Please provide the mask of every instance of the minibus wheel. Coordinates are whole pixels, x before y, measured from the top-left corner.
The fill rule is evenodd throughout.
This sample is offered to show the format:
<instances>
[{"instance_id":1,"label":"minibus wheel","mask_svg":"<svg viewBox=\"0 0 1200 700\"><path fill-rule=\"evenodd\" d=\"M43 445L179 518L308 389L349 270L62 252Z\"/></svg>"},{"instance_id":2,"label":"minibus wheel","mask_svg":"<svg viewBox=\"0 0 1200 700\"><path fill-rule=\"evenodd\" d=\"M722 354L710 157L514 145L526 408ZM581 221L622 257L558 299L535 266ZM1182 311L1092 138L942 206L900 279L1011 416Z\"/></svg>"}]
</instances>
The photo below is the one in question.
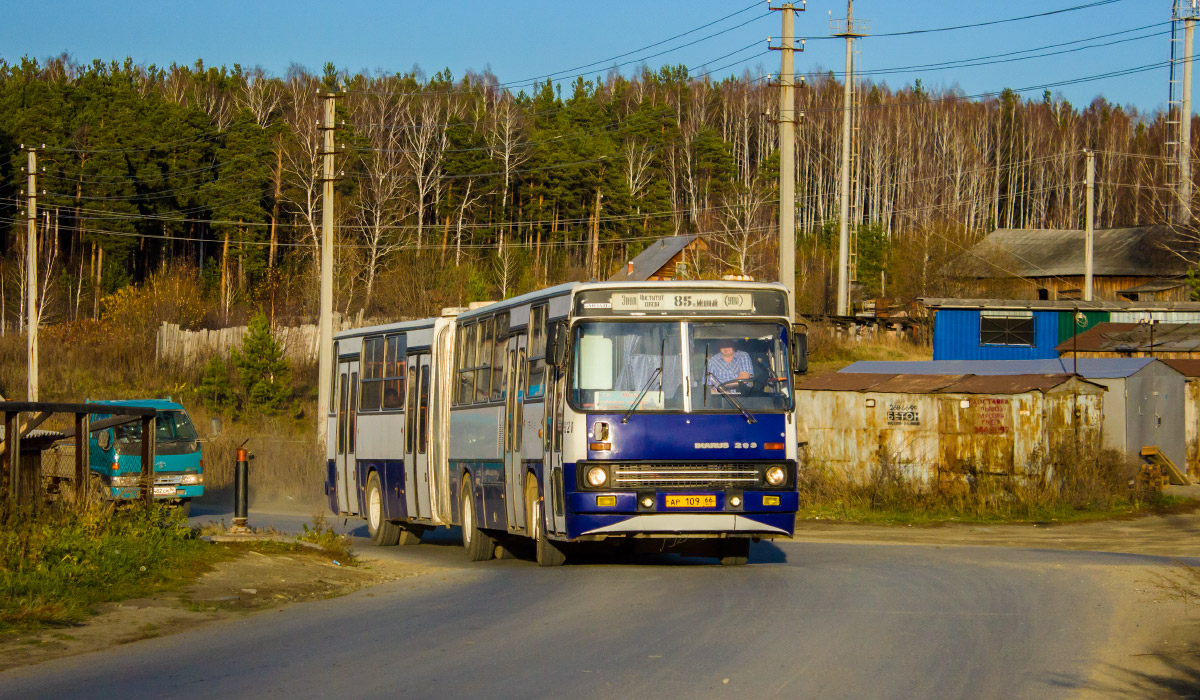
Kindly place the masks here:
<instances>
[{"instance_id":1,"label":"minibus wheel","mask_svg":"<svg viewBox=\"0 0 1200 700\"><path fill-rule=\"evenodd\" d=\"M478 520L475 511L472 480L467 476L463 478L461 491L462 535L463 545L470 561L486 561L491 559L495 550L495 543L492 537L482 531L478 526Z\"/></svg>"},{"instance_id":2,"label":"minibus wheel","mask_svg":"<svg viewBox=\"0 0 1200 700\"><path fill-rule=\"evenodd\" d=\"M401 536L401 532L399 526L385 519L383 508L383 494L380 484L380 480L377 472L372 472L368 478L365 496L365 506L369 537L374 545L381 546L389 546L397 544Z\"/></svg>"}]
</instances>

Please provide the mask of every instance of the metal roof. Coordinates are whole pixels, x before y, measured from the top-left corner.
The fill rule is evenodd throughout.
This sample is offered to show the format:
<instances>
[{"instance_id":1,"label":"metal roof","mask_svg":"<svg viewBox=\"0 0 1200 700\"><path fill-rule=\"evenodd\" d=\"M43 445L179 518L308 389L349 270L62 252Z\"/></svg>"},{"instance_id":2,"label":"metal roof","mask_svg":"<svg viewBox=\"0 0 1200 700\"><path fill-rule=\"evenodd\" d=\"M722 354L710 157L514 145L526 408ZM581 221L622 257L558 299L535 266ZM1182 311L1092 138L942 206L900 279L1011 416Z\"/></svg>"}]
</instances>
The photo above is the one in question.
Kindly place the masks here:
<instances>
[{"instance_id":1,"label":"metal roof","mask_svg":"<svg viewBox=\"0 0 1200 700\"><path fill-rule=\"evenodd\" d=\"M183 406L177 402L166 399L148 399L126 400L98 400L88 399L87 404L95 404L117 406L131 406L153 408L157 410L164 410L183 409Z\"/></svg>"},{"instance_id":2,"label":"metal roof","mask_svg":"<svg viewBox=\"0 0 1200 700\"><path fill-rule=\"evenodd\" d=\"M622 266L617 273L609 277L609 281L645 281L655 274L675 256L699 238L695 235L679 235L664 237L652 243L631 261L634 270L630 273L628 264Z\"/></svg>"},{"instance_id":3,"label":"metal roof","mask_svg":"<svg viewBox=\"0 0 1200 700\"><path fill-rule=\"evenodd\" d=\"M998 229L952 262L949 271L956 276L973 278L1079 276L1084 274L1085 232L1081 230L1043 229ZM1159 277L1182 276L1187 273L1188 263L1180 253L1195 252L1196 245L1168 226L1144 226L1095 230L1093 241L1093 274L1101 276L1136 276Z\"/></svg>"},{"instance_id":4,"label":"metal roof","mask_svg":"<svg viewBox=\"0 0 1200 700\"><path fill-rule=\"evenodd\" d=\"M1099 324L1085 332L1078 335L1073 349L1071 338L1059 344L1055 349L1061 354L1074 350L1100 352L1200 352L1200 323L1164 323L1146 324L1109 322Z\"/></svg>"},{"instance_id":5,"label":"metal roof","mask_svg":"<svg viewBox=\"0 0 1200 700\"><path fill-rule=\"evenodd\" d=\"M1200 377L1200 359L1163 359L1161 361L1187 377Z\"/></svg>"},{"instance_id":6,"label":"metal roof","mask_svg":"<svg viewBox=\"0 0 1200 700\"><path fill-rule=\"evenodd\" d=\"M1072 375L1064 373L1044 374L1028 374L993 376L941 374L836 373L809 380L797 386L796 390L829 391L840 391L906 394L938 394L1013 395L1036 391L1046 393L1068 384L1075 384L1074 388L1086 393L1098 393L1104 390L1101 386L1077 379Z\"/></svg>"},{"instance_id":7,"label":"metal roof","mask_svg":"<svg viewBox=\"0 0 1200 700\"><path fill-rule=\"evenodd\" d=\"M1077 358L1063 357L1056 359L1022 360L941 360L919 361L860 361L843 368L839 373L957 375L975 374L983 376L1072 374L1077 364L1077 374L1088 379L1121 378L1132 376L1156 360L1152 358Z\"/></svg>"},{"instance_id":8,"label":"metal roof","mask_svg":"<svg viewBox=\"0 0 1200 700\"><path fill-rule=\"evenodd\" d=\"M1153 311L1200 311L1200 302L1149 301L1061 300L992 299L976 298L943 298L929 297L920 299L926 307L932 309L1010 309L1060 311L1099 311L1122 312Z\"/></svg>"}]
</instances>

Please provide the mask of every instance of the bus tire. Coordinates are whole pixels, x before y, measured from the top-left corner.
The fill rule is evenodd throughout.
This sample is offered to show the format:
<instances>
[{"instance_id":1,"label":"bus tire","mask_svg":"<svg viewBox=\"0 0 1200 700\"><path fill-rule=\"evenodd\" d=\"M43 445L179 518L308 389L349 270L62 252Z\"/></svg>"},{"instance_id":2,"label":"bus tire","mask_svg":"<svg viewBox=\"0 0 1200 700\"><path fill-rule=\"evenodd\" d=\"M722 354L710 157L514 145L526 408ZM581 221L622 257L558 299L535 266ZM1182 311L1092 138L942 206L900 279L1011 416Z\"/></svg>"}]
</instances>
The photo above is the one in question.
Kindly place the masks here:
<instances>
[{"instance_id":1,"label":"bus tire","mask_svg":"<svg viewBox=\"0 0 1200 700\"><path fill-rule=\"evenodd\" d=\"M534 542L537 562L541 566L547 567L560 566L565 563L565 556L559 547L549 540L546 535L545 520L543 513L543 502L538 499L537 482L531 473L526 479L525 494L527 530Z\"/></svg>"},{"instance_id":2,"label":"bus tire","mask_svg":"<svg viewBox=\"0 0 1200 700\"><path fill-rule=\"evenodd\" d=\"M192 498L183 498L178 501L178 507L180 512L185 519L190 517L192 502Z\"/></svg>"},{"instance_id":3,"label":"bus tire","mask_svg":"<svg viewBox=\"0 0 1200 700\"><path fill-rule=\"evenodd\" d=\"M742 566L748 563L750 540L746 538L728 538L720 541L719 548L719 559L722 566Z\"/></svg>"},{"instance_id":4,"label":"bus tire","mask_svg":"<svg viewBox=\"0 0 1200 700\"><path fill-rule=\"evenodd\" d=\"M368 478L365 495L365 506L369 537L372 543L377 546L389 546L396 545L401 537L401 530L398 525L387 520L383 510L383 494L377 472L372 472Z\"/></svg>"},{"instance_id":5,"label":"bus tire","mask_svg":"<svg viewBox=\"0 0 1200 700\"><path fill-rule=\"evenodd\" d=\"M472 481L469 476L463 478L461 490L462 539L469 561L486 561L491 559L495 552L495 540L478 527L478 519L475 512Z\"/></svg>"}]
</instances>

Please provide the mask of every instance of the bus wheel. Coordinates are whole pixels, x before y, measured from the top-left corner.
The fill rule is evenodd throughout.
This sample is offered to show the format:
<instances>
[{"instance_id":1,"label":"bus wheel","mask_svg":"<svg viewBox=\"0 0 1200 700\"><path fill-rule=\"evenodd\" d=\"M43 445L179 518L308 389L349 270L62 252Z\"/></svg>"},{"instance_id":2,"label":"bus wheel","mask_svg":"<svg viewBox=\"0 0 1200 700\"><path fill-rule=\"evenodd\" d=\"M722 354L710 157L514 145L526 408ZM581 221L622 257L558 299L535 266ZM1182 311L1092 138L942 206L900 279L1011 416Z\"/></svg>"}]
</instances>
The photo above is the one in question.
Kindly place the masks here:
<instances>
[{"instance_id":1,"label":"bus wheel","mask_svg":"<svg viewBox=\"0 0 1200 700\"><path fill-rule=\"evenodd\" d=\"M368 478L365 497L368 532L372 543L378 546L389 546L397 544L401 536L401 531L398 525L385 519L383 508L383 496L379 478L377 472L372 472Z\"/></svg>"},{"instance_id":2,"label":"bus wheel","mask_svg":"<svg viewBox=\"0 0 1200 700\"><path fill-rule=\"evenodd\" d=\"M546 537L545 522L543 515L543 502L538 500L538 491L536 481L532 475L527 475L525 493L527 530L534 541L537 561L540 566L559 566L565 563L565 556L559 548Z\"/></svg>"},{"instance_id":3,"label":"bus wheel","mask_svg":"<svg viewBox=\"0 0 1200 700\"><path fill-rule=\"evenodd\" d=\"M470 561L486 561L491 559L495 550L495 542L491 537L478 528L478 523L474 508L473 487L470 477L464 477L462 484L461 492L462 534L463 545Z\"/></svg>"},{"instance_id":4,"label":"bus wheel","mask_svg":"<svg viewBox=\"0 0 1200 700\"><path fill-rule=\"evenodd\" d=\"M178 507L183 517L186 518L190 517L192 501L191 497L178 500Z\"/></svg>"},{"instance_id":5,"label":"bus wheel","mask_svg":"<svg viewBox=\"0 0 1200 700\"><path fill-rule=\"evenodd\" d=\"M719 555L720 563L724 566L741 566L747 564L749 552L750 540L746 538L728 538L720 541L719 548Z\"/></svg>"}]
</instances>

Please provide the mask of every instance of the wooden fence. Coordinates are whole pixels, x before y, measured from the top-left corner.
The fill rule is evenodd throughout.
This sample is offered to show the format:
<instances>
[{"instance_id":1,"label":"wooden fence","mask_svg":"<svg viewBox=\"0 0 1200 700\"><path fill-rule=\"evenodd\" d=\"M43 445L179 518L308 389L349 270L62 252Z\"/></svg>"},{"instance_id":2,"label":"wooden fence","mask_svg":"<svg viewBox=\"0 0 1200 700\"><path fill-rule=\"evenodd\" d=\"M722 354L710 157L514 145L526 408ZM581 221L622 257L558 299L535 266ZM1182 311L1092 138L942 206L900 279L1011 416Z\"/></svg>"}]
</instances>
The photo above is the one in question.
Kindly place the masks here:
<instances>
[{"instance_id":1,"label":"wooden fence","mask_svg":"<svg viewBox=\"0 0 1200 700\"><path fill-rule=\"evenodd\" d=\"M238 326L219 329L190 331L181 329L178 324L164 322L156 333L156 361L161 362L168 361L186 364L201 364L207 362L210 357L217 354L228 357L232 349L241 347L247 326ZM291 362L300 364L316 362L319 340L319 326L312 324L290 327L278 327L272 330L272 335L281 345L285 355ZM362 326L364 320L334 317L334 332Z\"/></svg>"}]
</instances>

